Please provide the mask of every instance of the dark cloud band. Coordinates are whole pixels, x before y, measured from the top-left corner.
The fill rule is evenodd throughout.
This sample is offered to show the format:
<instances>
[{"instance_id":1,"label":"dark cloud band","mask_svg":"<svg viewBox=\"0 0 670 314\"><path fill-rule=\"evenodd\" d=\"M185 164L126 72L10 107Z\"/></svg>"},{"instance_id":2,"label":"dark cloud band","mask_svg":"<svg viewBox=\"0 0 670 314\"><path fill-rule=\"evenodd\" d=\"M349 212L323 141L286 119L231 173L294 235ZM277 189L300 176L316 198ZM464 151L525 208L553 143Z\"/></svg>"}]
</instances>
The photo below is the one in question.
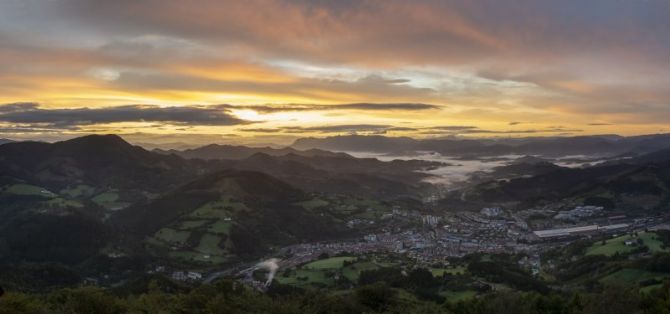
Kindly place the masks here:
<instances>
[{"instance_id":1,"label":"dark cloud band","mask_svg":"<svg viewBox=\"0 0 670 314\"><path fill-rule=\"evenodd\" d=\"M142 105L129 105L112 107L96 108L54 109L43 108L34 103L15 103L13 104L0 105L0 121L9 123L28 124L41 124L63 128L86 125L127 122L160 122L189 125L214 125L221 126L247 124L251 122L236 117L230 114L228 109L219 106L209 107L201 106L165 107Z\"/></svg>"},{"instance_id":2,"label":"dark cloud band","mask_svg":"<svg viewBox=\"0 0 670 314\"><path fill-rule=\"evenodd\" d=\"M226 104L203 106L162 107L153 105L129 105L110 107L96 108L51 109L42 107L36 103L25 102L0 105L0 122L27 125L40 125L55 128L72 129L78 126L113 123L130 122L159 122L180 125L195 125L219 126L242 125L252 123L236 117L230 111L234 109L247 109L263 113L268 113L292 111L321 111L344 110L389 111L404 110L408 111L438 109L436 105L417 103L358 103L334 105L297 104L281 105L242 105L238 106ZM284 132L299 133L303 131L308 131L328 133L336 132L379 131L394 129L394 126L361 124L359 125L317 127L313 128L289 127L281 129L248 129L265 133L274 132Z\"/></svg>"}]
</instances>

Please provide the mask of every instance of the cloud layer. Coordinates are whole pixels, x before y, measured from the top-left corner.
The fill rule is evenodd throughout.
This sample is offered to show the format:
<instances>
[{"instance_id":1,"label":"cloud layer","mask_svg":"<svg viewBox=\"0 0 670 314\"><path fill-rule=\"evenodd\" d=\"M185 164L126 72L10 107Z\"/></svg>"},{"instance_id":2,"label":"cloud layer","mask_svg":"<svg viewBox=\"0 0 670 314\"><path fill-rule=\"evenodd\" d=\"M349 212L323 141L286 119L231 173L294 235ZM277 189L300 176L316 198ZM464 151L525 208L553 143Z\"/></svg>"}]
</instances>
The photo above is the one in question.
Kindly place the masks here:
<instances>
[{"instance_id":1,"label":"cloud layer","mask_svg":"<svg viewBox=\"0 0 670 314\"><path fill-rule=\"evenodd\" d=\"M228 109L217 106L200 107L196 106L184 107L164 107L141 105L131 105L101 108L49 109L40 108L38 104L32 103L17 103L13 104L0 105L0 122L23 124L33 124L69 128L76 126L128 122L162 122L183 125L210 125L223 126L245 124L249 122L230 115Z\"/></svg>"},{"instance_id":2,"label":"cloud layer","mask_svg":"<svg viewBox=\"0 0 670 314\"><path fill-rule=\"evenodd\" d=\"M114 1L60 0L42 1L1 1L0 11L0 103L39 103L2 106L0 128L24 131L31 127L72 128L121 123L156 123L155 132L180 132L172 126L207 127L206 134L238 132L237 125L255 123L242 129L266 130L271 133L290 133L290 127L305 133L355 132L357 128L335 128L329 131L326 126L368 126L367 132L392 132L425 136L442 132L481 136L552 132L550 126L560 124L566 132L640 134L665 130L670 117L670 3L666 0L626 1L537 0L499 1L430 0L422 1L386 0L341 1L261 0L237 1L120 0ZM445 125L473 125L468 129L438 129Z\"/></svg>"}]
</instances>

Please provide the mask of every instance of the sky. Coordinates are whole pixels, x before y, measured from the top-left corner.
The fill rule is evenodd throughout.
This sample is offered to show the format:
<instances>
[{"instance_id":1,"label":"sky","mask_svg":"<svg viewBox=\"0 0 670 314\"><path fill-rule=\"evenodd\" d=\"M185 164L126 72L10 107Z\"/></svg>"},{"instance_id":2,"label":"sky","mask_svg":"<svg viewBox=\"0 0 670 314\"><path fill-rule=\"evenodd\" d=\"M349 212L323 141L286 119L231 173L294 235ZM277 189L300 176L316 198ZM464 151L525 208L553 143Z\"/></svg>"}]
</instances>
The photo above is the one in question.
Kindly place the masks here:
<instances>
[{"instance_id":1,"label":"sky","mask_svg":"<svg viewBox=\"0 0 670 314\"><path fill-rule=\"evenodd\" d=\"M327 1L117 0L0 0L0 138L53 140L93 133L119 133L138 142L286 144L299 137L320 137L351 134L419 137L506 137L611 134L631 135L670 132L670 0L561 0Z\"/></svg>"}]
</instances>

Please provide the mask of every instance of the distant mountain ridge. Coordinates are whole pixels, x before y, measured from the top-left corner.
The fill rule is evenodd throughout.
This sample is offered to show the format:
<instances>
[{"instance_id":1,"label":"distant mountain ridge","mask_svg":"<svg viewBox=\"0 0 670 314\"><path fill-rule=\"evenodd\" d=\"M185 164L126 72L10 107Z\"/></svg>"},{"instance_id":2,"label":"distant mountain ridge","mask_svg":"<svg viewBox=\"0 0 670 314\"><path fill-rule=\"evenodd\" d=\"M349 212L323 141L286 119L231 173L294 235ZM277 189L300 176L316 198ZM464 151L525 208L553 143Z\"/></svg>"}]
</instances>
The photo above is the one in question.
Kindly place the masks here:
<instances>
[{"instance_id":1,"label":"distant mountain ridge","mask_svg":"<svg viewBox=\"0 0 670 314\"><path fill-rule=\"evenodd\" d=\"M656 134L639 136L625 137L613 135L605 135L562 137L527 138L505 139L464 139L455 138L437 139L414 139L406 137L367 136L355 135L338 136L322 138L304 138L298 139L290 146L299 149L321 149L334 151L355 152L367 152L397 154L410 154L420 151L427 151L436 152L444 155L463 156L491 156L511 154L556 156L575 155L617 155L631 152L642 153L647 153L663 149L670 148L670 134Z\"/></svg>"},{"instance_id":2,"label":"distant mountain ridge","mask_svg":"<svg viewBox=\"0 0 670 314\"><path fill-rule=\"evenodd\" d=\"M151 255L188 262L220 263L243 256L256 257L270 246L310 240L326 239L338 235L343 221L331 219L326 212L310 211L299 203L312 201L318 195L345 199L358 197L385 200L413 197L418 198L421 190L428 185L421 180L428 175L416 171L441 165L417 160L384 162L371 158L361 159L345 154L313 150L305 152L291 149L271 150L275 156L260 151L240 149L251 156L239 159L219 159L222 147L214 145L212 158L186 158L173 154L162 154L132 145L117 135L91 135L55 143L33 142L19 142L0 145L0 261L17 261L40 262L53 260L72 266L100 255L104 247L115 246L114 254L144 254L144 243L157 251L151 251ZM179 253L170 253L173 247L179 248ZM208 255L213 259L204 261Z\"/></svg>"},{"instance_id":3,"label":"distant mountain ridge","mask_svg":"<svg viewBox=\"0 0 670 314\"><path fill-rule=\"evenodd\" d=\"M586 168L548 168L534 176L516 178L506 181L491 181L482 183L451 194L442 201L446 204L459 204L463 206L474 205L474 207L495 204L507 204L515 208L524 208L562 202L570 202L603 206L609 209L631 212L640 212L652 210L667 210L668 201L670 201L670 150L666 149L638 157Z\"/></svg>"},{"instance_id":4,"label":"distant mountain ridge","mask_svg":"<svg viewBox=\"0 0 670 314\"><path fill-rule=\"evenodd\" d=\"M267 173L281 179L307 191L355 195L365 197L374 197L384 199L392 199L402 197L411 197L420 194L422 190L428 188L428 184L422 181L430 175L419 171L441 166L443 163L417 160L396 160L389 162L383 162L373 158L360 158L332 156L319 156L309 157L293 154L282 156L272 156L262 153L256 153L251 157L233 162L231 168L256 171Z\"/></svg>"},{"instance_id":5,"label":"distant mountain ridge","mask_svg":"<svg viewBox=\"0 0 670 314\"><path fill-rule=\"evenodd\" d=\"M155 149L154 151L162 154L174 154L187 159L230 159L235 160L248 158L257 153L263 153L272 156L283 156L292 154L309 157L318 156L345 157L352 157L344 153L335 153L318 149L299 150L289 147L282 148L260 147L253 147L230 145L212 144L193 149L177 150L174 149L168 150Z\"/></svg>"},{"instance_id":6,"label":"distant mountain ridge","mask_svg":"<svg viewBox=\"0 0 670 314\"><path fill-rule=\"evenodd\" d=\"M159 189L182 182L216 166L212 163L200 162L188 162L179 157L152 153L138 146L133 146L116 135L91 135L54 143L32 142L20 142L0 145L0 174L28 182L39 182L43 185L57 189L76 184L87 184L117 188L137 187L141 185L143 189Z\"/></svg>"},{"instance_id":7,"label":"distant mountain ridge","mask_svg":"<svg viewBox=\"0 0 670 314\"><path fill-rule=\"evenodd\" d=\"M351 194L361 196L387 198L397 196L406 196L416 194L427 186L420 181L429 175L416 171L429 169L442 165L442 163L416 160L396 160L389 162L382 162L373 158L357 158L345 153L338 153L317 149L298 150L290 147L282 148L236 146L213 144L194 149L161 151L157 149L153 151L163 154L171 154L188 159L219 160L229 168L256 171L270 174L307 191L318 192Z\"/></svg>"},{"instance_id":8,"label":"distant mountain ridge","mask_svg":"<svg viewBox=\"0 0 670 314\"><path fill-rule=\"evenodd\" d=\"M364 196L388 197L415 193L421 186L420 181L429 175L416 171L429 169L440 165L440 163L415 160L384 162L370 158L365 159L355 158L347 154L316 150L301 151L293 149L251 148L239 146L210 145L199 149L167 154L148 151L139 146L134 146L115 135L91 135L55 143L31 142L10 143L0 146L0 181L30 183L54 190L59 190L79 184L120 190L135 189L152 192L158 192L178 186L203 174L222 169L252 170L271 174L309 191L346 193L353 193ZM377 190L375 185L385 188Z\"/></svg>"}]
</instances>

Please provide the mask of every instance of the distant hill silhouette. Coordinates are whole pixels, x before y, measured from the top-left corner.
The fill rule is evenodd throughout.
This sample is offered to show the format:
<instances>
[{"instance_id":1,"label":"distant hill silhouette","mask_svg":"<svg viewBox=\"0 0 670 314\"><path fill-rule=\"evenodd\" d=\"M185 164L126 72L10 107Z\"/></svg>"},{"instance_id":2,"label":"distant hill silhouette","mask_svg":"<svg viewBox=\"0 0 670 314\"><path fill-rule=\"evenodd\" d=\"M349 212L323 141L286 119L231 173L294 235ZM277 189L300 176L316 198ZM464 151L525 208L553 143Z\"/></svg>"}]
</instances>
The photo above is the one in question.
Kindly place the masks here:
<instances>
[{"instance_id":1,"label":"distant hill silhouette","mask_svg":"<svg viewBox=\"0 0 670 314\"><path fill-rule=\"evenodd\" d=\"M485 182L462 191L456 192L444 200L445 203L464 201L481 204L502 203L515 203L520 204L521 208L568 200L573 200L584 204L601 205L613 210L635 211L664 210L670 195L670 150L662 150L635 158L593 167L572 169L568 168L546 169L548 170L531 177L517 178L502 182L498 181Z\"/></svg>"},{"instance_id":2,"label":"distant hill silhouette","mask_svg":"<svg viewBox=\"0 0 670 314\"><path fill-rule=\"evenodd\" d=\"M191 179L215 165L206 163L188 162L176 156L156 154L130 144L117 135L92 135L55 143L29 142L10 143L0 146L0 173L28 182L38 182L43 186L59 189L69 185L81 183L97 186L107 186L117 188L141 188L145 190L160 190L171 185L181 184L185 180Z\"/></svg>"},{"instance_id":3,"label":"distant hill silhouette","mask_svg":"<svg viewBox=\"0 0 670 314\"><path fill-rule=\"evenodd\" d=\"M153 151L165 154L173 154L190 159L243 159L248 158L257 153L262 153L273 156L283 156L292 154L309 157L318 156L343 157L352 157L343 153L335 153L323 150L315 149L311 149L302 151L289 147L282 148L260 147L254 147L227 145L211 144L197 148L182 150L163 150L157 149Z\"/></svg>"},{"instance_id":4,"label":"distant hill silhouette","mask_svg":"<svg viewBox=\"0 0 670 314\"><path fill-rule=\"evenodd\" d=\"M471 139L455 138L433 139L414 139L406 137L396 137L351 135L320 138L302 138L295 141L291 146L297 149L319 149L349 152L367 152L401 154L410 154L419 151L430 151L446 155L463 156L492 156L509 154L530 155L560 156L573 155L616 155L630 152L641 153L647 153L666 148L670 148L670 134L649 135L626 137L611 135L578 136L572 137L549 137L498 139Z\"/></svg>"}]
</instances>

